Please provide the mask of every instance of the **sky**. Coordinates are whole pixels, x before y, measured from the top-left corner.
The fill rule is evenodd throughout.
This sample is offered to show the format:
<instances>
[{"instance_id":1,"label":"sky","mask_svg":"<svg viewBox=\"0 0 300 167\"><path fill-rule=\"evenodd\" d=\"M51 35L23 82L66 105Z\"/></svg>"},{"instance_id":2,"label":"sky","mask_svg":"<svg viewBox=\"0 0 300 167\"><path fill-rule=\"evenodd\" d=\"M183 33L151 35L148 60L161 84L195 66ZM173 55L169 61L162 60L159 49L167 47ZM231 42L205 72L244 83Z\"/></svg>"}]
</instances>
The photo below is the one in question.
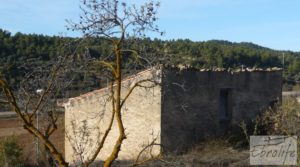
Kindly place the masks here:
<instances>
[{"instance_id":1,"label":"sky","mask_svg":"<svg viewBox=\"0 0 300 167\"><path fill-rule=\"evenodd\" d=\"M250 42L273 49L284 50L300 51L300 0L160 0L161 4L158 15L159 19L157 23L161 30L166 32L164 36L150 34L150 37L155 37L163 39L189 39L195 41L220 40L226 40L234 42ZM18 32L51 35L80 36L82 34L70 32L66 30L66 19L71 19L76 21L79 18L80 12L79 8L80 0L0 0L0 28L14 33ZM126 0L138 4L146 0Z\"/></svg>"}]
</instances>

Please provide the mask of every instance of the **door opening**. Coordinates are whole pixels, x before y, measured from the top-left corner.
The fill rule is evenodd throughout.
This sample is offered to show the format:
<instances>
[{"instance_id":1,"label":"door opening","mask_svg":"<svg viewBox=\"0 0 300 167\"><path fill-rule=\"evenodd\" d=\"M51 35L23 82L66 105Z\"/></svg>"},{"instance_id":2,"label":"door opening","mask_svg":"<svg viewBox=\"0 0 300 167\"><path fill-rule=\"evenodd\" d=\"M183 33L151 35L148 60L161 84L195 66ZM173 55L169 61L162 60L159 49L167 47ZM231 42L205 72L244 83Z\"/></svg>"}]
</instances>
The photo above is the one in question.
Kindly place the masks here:
<instances>
[{"instance_id":1,"label":"door opening","mask_svg":"<svg viewBox=\"0 0 300 167\"><path fill-rule=\"evenodd\" d=\"M229 88L222 88L221 90L220 88L219 101L219 129L221 134L226 134L228 131L230 126L231 118L231 89Z\"/></svg>"}]
</instances>

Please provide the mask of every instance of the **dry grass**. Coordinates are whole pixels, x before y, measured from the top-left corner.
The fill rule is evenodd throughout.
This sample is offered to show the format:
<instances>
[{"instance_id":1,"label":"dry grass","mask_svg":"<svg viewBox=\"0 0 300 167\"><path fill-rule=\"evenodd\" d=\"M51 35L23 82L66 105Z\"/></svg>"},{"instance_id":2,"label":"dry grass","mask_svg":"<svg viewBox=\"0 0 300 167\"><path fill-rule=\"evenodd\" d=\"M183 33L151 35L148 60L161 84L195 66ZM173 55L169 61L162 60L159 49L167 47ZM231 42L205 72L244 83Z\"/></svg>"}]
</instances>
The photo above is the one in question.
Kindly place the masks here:
<instances>
[{"instance_id":1,"label":"dry grass","mask_svg":"<svg viewBox=\"0 0 300 167\"><path fill-rule=\"evenodd\" d=\"M188 152L182 155L170 155L166 156L161 160L156 160L142 166L147 167L192 167L223 167L248 166L249 162L249 153L248 149L234 149L230 143L226 140L220 139L214 139L200 143Z\"/></svg>"},{"instance_id":2,"label":"dry grass","mask_svg":"<svg viewBox=\"0 0 300 167\"><path fill-rule=\"evenodd\" d=\"M248 147L240 148L239 149L235 148L237 142L233 143L225 139L211 139L200 143L183 155L166 155L160 160L153 160L141 166L146 167L217 167L236 167L249 166L249 151ZM294 99L285 99L277 111L268 110L259 120L258 132L270 135L300 135L300 104ZM35 160L35 138L34 138L23 130L21 122L14 118L2 118L0 121L0 139L2 137L14 135L23 149L23 159L33 163ZM64 129L61 128L53 137L54 142L62 152L64 149ZM115 166L128 166L128 162L126 165L120 165L124 163L115 163ZM63 127L63 123L62 121L59 127ZM298 156L300 152L300 146L298 149Z\"/></svg>"},{"instance_id":3,"label":"dry grass","mask_svg":"<svg viewBox=\"0 0 300 167\"><path fill-rule=\"evenodd\" d=\"M284 99L282 106L279 107L278 111L274 112L270 111L266 112L265 117L269 120L271 120L271 124L273 125L273 131L269 132L272 134L291 135L295 135L299 136L300 134L300 103L294 98L286 98L288 99Z\"/></svg>"},{"instance_id":4,"label":"dry grass","mask_svg":"<svg viewBox=\"0 0 300 167\"><path fill-rule=\"evenodd\" d=\"M249 150L247 146L236 150L235 146L240 142L248 143L243 141L237 141L233 143L223 139L213 139L208 141L200 143L187 153L183 155L170 155L163 157L163 161L156 160L144 165L144 167L205 167L209 166L214 167L238 167L249 166ZM289 99L284 99L282 105L277 108L276 111L272 110L271 109L267 111L260 117L254 120L255 125L250 130L245 128L244 132L248 133L247 136L254 135L300 135L300 103L298 103L296 99L288 98ZM298 155L300 155L300 146L298 146ZM243 136L243 130L241 129L241 135ZM244 137L244 140L247 140L247 137Z\"/></svg>"}]
</instances>

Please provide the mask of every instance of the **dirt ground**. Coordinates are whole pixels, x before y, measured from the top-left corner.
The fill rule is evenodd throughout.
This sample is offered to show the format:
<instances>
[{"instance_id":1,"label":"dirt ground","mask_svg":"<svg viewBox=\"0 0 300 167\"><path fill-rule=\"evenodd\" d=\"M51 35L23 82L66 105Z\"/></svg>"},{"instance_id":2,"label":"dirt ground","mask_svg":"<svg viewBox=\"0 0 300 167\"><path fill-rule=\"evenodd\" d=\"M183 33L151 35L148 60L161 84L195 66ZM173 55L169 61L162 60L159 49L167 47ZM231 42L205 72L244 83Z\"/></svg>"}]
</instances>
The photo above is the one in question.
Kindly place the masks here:
<instances>
[{"instance_id":1,"label":"dirt ground","mask_svg":"<svg viewBox=\"0 0 300 167\"><path fill-rule=\"evenodd\" d=\"M17 118L13 116L9 116L11 117L0 117L0 139L3 139L7 137L14 137L17 141L17 142L22 149L22 158L26 163L31 164L36 164L37 140L23 128L22 122ZM58 124L58 129L57 131L53 133L52 137L50 138L51 140L58 149L64 156L64 120L62 116ZM43 158L43 153L41 152L42 148L42 146L40 146L40 148L39 157Z\"/></svg>"}]
</instances>

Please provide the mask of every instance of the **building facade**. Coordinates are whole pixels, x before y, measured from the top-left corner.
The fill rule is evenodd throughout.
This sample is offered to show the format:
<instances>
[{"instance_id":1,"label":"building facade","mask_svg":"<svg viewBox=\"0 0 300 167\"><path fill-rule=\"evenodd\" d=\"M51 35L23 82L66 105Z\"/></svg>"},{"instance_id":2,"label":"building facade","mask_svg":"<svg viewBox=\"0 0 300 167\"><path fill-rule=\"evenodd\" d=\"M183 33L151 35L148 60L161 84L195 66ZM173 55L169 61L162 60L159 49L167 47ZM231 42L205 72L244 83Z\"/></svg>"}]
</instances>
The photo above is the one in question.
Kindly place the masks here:
<instances>
[{"instance_id":1,"label":"building facade","mask_svg":"<svg viewBox=\"0 0 300 167\"><path fill-rule=\"evenodd\" d=\"M161 151L166 152L178 153L186 151L199 141L209 137L221 135L225 134L230 131L232 127L244 120L251 120L277 102L281 102L282 82L282 71L276 68L263 70L259 69L238 70L234 71L222 69L208 70L204 69L198 70L194 69L164 68L159 67L146 70L126 79L122 83L122 97L125 97L130 88L136 83L142 81L140 86L136 87L125 103L122 109L122 115L127 137L124 141L118 159L121 160L133 160L143 148L153 142L160 144L155 146L146 152L144 156L148 154L159 154ZM90 156L96 147L99 140L105 131L112 112L111 97L111 89L108 87L85 94L78 97L72 98L65 104L65 128L66 132L65 147L65 156L67 161L75 163ZM98 160L105 160L109 155L118 136L118 132L117 125L114 123L111 131L98 157Z\"/></svg>"}]
</instances>

